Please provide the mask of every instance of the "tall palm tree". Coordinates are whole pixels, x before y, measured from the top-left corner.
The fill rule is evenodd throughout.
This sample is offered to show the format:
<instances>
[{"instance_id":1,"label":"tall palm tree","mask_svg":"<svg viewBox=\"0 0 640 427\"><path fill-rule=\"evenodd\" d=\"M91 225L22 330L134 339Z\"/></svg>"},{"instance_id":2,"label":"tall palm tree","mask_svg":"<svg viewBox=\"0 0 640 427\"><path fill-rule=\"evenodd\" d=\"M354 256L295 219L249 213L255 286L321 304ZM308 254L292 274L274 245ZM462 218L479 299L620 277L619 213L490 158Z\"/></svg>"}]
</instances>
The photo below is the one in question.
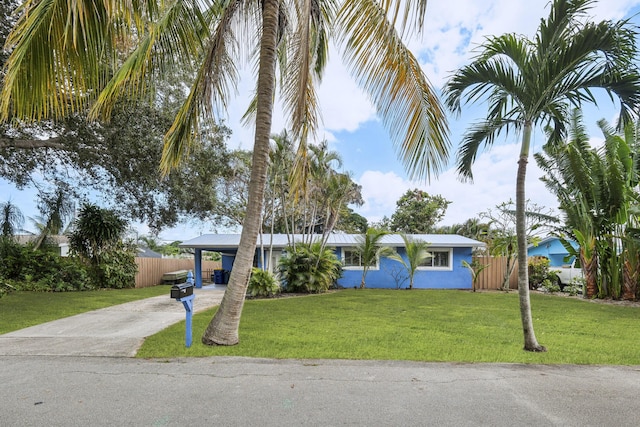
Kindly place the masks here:
<instances>
[{"instance_id":1,"label":"tall palm tree","mask_svg":"<svg viewBox=\"0 0 640 427\"><path fill-rule=\"evenodd\" d=\"M444 90L445 102L454 112L460 113L462 102L486 100L488 105L486 118L472 127L464 136L457 160L457 168L462 177L472 179L471 167L481 145L491 146L501 133L518 132L522 135L516 180L516 198L518 257L518 282L520 309L524 335L524 349L530 351L544 351L535 336L532 320L528 286L525 210L525 177L530 150L531 136L535 126L548 125L555 141L565 135L570 106L578 106L585 102L596 103L592 90L601 87L611 98L620 101L620 120L625 122L635 115L640 101L640 75L634 64L637 53L634 28L626 21L607 21L596 23L588 20L587 11L593 6L594 0L554 0L548 18L541 21L533 41L517 33L490 37L480 46L480 52L473 61L456 72L448 82Z\"/></svg>"},{"instance_id":2,"label":"tall palm tree","mask_svg":"<svg viewBox=\"0 0 640 427\"><path fill-rule=\"evenodd\" d=\"M446 166L449 145L445 115L417 60L404 44L401 35L422 30L427 0L402 1L310 0L264 0L145 2L106 0L101 2L54 0L47 2L27 0L18 22L8 41L13 48L0 98L0 121L13 117L24 120L63 115L86 104L92 105L95 116L107 115L118 97L134 95L151 86L155 75L171 67L198 63L198 69L189 94L166 137L161 169L166 173L177 165L205 127L206 122L225 109L237 82L237 66L243 54L253 54L257 72L253 158L247 209L238 251L228 287L220 307L202 338L205 343L231 345L238 343L238 328L260 227L269 155L269 140L276 83L280 81L285 108L290 118L293 138L305 141L315 134L319 114L314 85L318 82L326 65L329 40L334 37L353 76L371 98L390 133L402 161L412 178L428 178ZM129 47L131 53L113 75L107 63L118 62L122 49ZM276 81L277 64L282 77Z\"/></svg>"}]
</instances>

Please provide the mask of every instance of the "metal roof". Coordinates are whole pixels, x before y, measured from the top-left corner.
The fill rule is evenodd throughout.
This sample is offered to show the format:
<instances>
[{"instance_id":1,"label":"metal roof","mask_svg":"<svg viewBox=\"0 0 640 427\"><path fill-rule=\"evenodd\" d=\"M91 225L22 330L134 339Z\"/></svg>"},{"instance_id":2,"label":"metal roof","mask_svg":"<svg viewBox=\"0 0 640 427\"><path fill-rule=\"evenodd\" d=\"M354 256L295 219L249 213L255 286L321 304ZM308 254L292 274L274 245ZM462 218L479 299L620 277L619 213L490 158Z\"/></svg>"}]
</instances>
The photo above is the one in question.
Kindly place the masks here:
<instances>
[{"instance_id":1,"label":"metal roof","mask_svg":"<svg viewBox=\"0 0 640 427\"><path fill-rule=\"evenodd\" d=\"M238 248L240 241L240 234L204 234L184 242L179 245L180 247L210 250L233 249ZM429 247L484 247L485 243L455 234L412 234L407 236L415 240L420 240L429 243ZM357 234L346 234L336 233L330 235L328 239L327 246L339 247L357 246L361 235ZM287 234L274 234L273 237L269 234L263 234L261 239L258 237L257 245L262 244L266 246L270 246L272 240L274 248L284 248L290 245ZM404 246L404 242L400 234L391 234L383 236L381 240L381 245L386 246L400 247ZM293 235L296 242L302 241L303 235ZM313 240L317 240L321 237L319 235Z\"/></svg>"}]
</instances>

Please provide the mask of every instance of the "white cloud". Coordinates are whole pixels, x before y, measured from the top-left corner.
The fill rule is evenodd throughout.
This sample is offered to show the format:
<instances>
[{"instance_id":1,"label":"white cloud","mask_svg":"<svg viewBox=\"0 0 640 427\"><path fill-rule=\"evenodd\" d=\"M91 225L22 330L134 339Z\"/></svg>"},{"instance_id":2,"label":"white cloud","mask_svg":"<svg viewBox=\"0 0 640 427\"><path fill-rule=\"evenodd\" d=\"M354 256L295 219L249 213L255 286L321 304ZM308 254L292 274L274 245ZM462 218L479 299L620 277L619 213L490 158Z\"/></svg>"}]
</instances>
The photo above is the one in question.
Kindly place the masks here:
<instances>
[{"instance_id":1,"label":"white cloud","mask_svg":"<svg viewBox=\"0 0 640 427\"><path fill-rule=\"evenodd\" d=\"M515 201L515 184L520 144L509 144L494 147L489 151L479 155L473 167L474 183L460 182L455 169L450 169L430 184L426 185L409 181L393 172L366 171L357 182L364 187L362 191L365 204L362 208L356 210L371 221L376 221L386 215L390 217L395 210L396 202L405 191L411 188L419 188L433 195L439 194L451 202L441 225L449 225L462 222L511 199ZM555 196L549 193L539 179L542 174L532 157L528 164L526 188L527 198L540 206L553 209L558 208Z\"/></svg>"},{"instance_id":2,"label":"white cloud","mask_svg":"<svg viewBox=\"0 0 640 427\"><path fill-rule=\"evenodd\" d=\"M373 221L377 221L385 215L390 216L395 209L396 202L408 188L409 190L411 184L403 178L399 176L394 172L368 171L363 173L358 182L362 187L362 195L365 203L361 208L355 209L362 215Z\"/></svg>"},{"instance_id":3,"label":"white cloud","mask_svg":"<svg viewBox=\"0 0 640 427\"><path fill-rule=\"evenodd\" d=\"M375 110L368 98L358 86L342 63L336 52L333 53L332 60L327 67L323 81L318 90L318 94L322 109L322 120L325 128L332 131L345 131L352 132L358 129L361 124L375 117Z\"/></svg>"}]
</instances>

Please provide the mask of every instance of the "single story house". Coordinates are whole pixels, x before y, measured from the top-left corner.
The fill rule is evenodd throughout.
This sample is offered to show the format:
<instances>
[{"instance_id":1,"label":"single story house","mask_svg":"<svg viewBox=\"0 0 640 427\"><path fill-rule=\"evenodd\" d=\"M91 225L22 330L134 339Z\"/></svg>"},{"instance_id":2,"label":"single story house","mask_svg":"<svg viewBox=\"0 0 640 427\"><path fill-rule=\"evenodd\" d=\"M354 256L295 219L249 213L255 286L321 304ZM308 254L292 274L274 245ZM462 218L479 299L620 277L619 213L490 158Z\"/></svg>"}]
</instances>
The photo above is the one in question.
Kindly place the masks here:
<instances>
[{"instance_id":1,"label":"single story house","mask_svg":"<svg viewBox=\"0 0 640 427\"><path fill-rule=\"evenodd\" d=\"M146 247L137 247L137 252L136 257L141 258L162 258L162 254L152 250Z\"/></svg>"},{"instance_id":2,"label":"single story house","mask_svg":"<svg viewBox=\"0 0 640 427\"><path fill-rule=\"evenodd\" d=\"M536 245L528 245L528 256L540 256L548 258L550 267L561 267L572 263L573 259L566 261L564 260L569 254L566 248L561 243L559 238L554 236L550 236L543 239ZM572 246L577 249L579 248L578 244L573 241L569 241Z\"/></svg>"},{"instance_id":3,"label":"single story house","mask_svg":"<svg viewBox=\"0 0 640 427\"><path fill-rule=\"evenodd\" d=\"M47 237L49 243L58 246L59 250L59 256L65 257L69 255L70 246L68 236L64 235L52 235ZM35 241L38 237L38 235L32 234L26 235L17 235L15 236L17 243L24 246Z\"/></svg>"},{"instance_id":4,"label":"single story house","mask_svg":"<svg viewBox=\"0 0 640 427\"><path fill-rule=\"evenodd\" d=\"M421 240L429 244L429 252L433 255L417 271L414 277L414 288L451 289L472 289L472 279L470 271L464 267L462 261L472 262L472 249L486 246L483 242L457 235L447 234L417 234L409 236L414 240ZM240 234L205 234L179 244L180 247L195 249L195 278L197 287L202 287L202 278L201 267L203 250L222 253L222 269L231 270L238 248L240 240ZM361 280L363 267L356 250L361 235L355 234L330 234L327 244L343 262L343 275L338 281L338 285L345 287L359 286ZM370 269L366 277L366 285L370 288L396 288L409 286L405 267L397 261L382 257ZM289 245L289 236L282 234L264 234L258 237L254 266L261 267L263 258L267 270L274 271L278 260ZM391 234L382 237L380 245L394 248L401 256L406 256L404 239L398 234ZM302 236L296 235L294 239L301 242ZM270 247L272 255L269 260Z\"/></svg>"}]
</instances>

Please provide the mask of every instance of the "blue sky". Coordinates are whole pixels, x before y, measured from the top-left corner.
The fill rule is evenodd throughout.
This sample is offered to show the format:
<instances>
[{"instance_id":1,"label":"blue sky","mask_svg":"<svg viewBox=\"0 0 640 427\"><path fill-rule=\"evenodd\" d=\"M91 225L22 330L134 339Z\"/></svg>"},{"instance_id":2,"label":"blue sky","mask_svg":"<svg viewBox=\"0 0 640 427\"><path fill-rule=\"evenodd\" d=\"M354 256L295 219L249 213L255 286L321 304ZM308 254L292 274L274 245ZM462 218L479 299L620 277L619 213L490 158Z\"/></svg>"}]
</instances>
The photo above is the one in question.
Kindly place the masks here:
<instances>
[{"instance_id":1,"label":"blue sky","mask_svg":"<svg viewBox=\"0 0 640 427\"><path fill-rule=\"evenodd\" d=\"M453 168L456 148L466 127L484 114L482 106L464 108L461 118L450 117L451 141L453 147L449 169L429 183L410 181L397 157L387 133L376 116L374 108L341 64L339 52L333 51L319 93L323 124L318 137L329 140L331 148L339 152L343 159L343 170L351 172L354 179L363 186L365 205L355 210L373 222L393 213L396 201L406 190L418 187L432 194L439 194L451 201L442 225L460 223L515 196L516 161L519 149L519 138L512 135L509 140L498 141L491 150L480 155L474 166L474 184L460 182ZM468 62L474 47L480 44L485 36L513 32L530 36L534 34L540 19L548 15L549 0L429 0L423 36L407 41L435 88L441 88L453 71ZM254 86L249 70L243 70L237 99L230 104L226 123L234 130L228 145L232 148L251 148L253 141L253 129L240 126L240 119ZM600 0L591 11L594 20L632 18L634 23L640 24L640 0ZM540 172L531 158L528 171L527 197L539 205L554 208L558 205L539 180ZM0 180L0 201L10 199L20 207L27 217L36 215L34 192L18 191L10 184ZM615 106L605 99L598 108L586 108L585 120L595 145L602 140L595 122L602 118L615 122ZM161 237L168 240L185 240L212 229L207 224L184 224L176 228L162 232ZM276 104L273 132L278 133L287 126L281 108ZM532 147L535 153L545 141L541 134L535 134ZM139 226L140 232L146 233L145 226Z\"/></svg>"}]
</instances>

